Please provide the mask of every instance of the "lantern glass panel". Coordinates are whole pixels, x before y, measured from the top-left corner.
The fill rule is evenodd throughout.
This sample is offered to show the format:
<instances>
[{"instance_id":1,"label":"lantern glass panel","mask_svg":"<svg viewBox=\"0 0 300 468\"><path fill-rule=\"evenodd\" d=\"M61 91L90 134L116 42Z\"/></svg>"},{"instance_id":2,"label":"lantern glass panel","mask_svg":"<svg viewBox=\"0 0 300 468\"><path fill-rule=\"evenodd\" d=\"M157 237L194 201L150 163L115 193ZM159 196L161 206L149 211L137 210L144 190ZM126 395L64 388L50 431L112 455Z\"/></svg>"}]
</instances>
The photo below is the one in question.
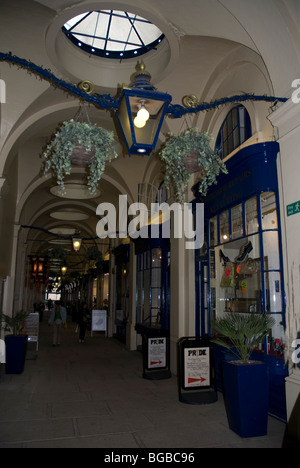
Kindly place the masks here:
<instances>
[{"instance_id":1,"label":"lantern glass panel","mask_svg":"<svg viewBox=\"0 0 300 468\"><path fill-rule=\"evenodd\" d=\"M128 117L128 112L126 100L126 97L124 96L120 104L118 112L118 116L119 120L120 120L124 135L129 147L131 147L133 143L132 135L129 118Z\"/></svg>"}]
</instances>

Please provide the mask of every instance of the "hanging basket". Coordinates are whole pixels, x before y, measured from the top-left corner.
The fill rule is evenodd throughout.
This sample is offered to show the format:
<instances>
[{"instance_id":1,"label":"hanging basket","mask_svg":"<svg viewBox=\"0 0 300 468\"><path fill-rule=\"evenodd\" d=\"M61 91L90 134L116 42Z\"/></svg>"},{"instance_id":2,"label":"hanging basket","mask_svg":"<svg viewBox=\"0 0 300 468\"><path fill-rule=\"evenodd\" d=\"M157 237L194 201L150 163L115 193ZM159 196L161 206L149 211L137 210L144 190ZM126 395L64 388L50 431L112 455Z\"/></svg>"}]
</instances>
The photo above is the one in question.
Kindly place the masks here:
<instances>
[{"instance_id":1,"label":"hanging basket","mask_svg":"<svg viewBox=\"0 0 300 468\"><path fill-rule=\"evenodd\" d=\"M186 156L183 160L185 168L189 174L191 174L199 171L198 156L199 155L195 152L193 152L188 155L190 156Z\"/></svg>"},{"instance_id":2,"label":"hanging basket","mask_svg":"<svg viewBox=\"0 0 300 468\"><path fill-rule=\"evenodd\" d=\"M183 160L183 162L186 170L189 174L193 174L197 172L200 174L201 178L203 178L206 176L206 172L204 168L201 166L199 166L199 154L196 152L191 152L188 157L187 155Z\"/></svg>"},{"instance_id":3,"label":"hanging basket","mask_svg":"<svg viewBox=\"0 0 300 468\"><path fill-rule=\"evenodd\" d=\"M72 164L83 167L84 166L88 165L93 161L95 157L95 153L93 148L91 151L87 151L85 147L84 146L77 143L74 146L72 154L70 158Z\"/></svg>"}]
</instances>

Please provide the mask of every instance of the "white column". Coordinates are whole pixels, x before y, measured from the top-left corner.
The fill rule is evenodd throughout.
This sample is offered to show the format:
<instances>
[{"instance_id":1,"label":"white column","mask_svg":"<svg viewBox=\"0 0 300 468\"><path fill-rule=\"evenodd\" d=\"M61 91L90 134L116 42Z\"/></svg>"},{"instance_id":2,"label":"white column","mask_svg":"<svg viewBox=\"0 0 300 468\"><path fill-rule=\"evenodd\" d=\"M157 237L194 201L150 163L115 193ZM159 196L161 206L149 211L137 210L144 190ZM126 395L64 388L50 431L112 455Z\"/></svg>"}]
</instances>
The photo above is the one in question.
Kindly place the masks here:
<instances>
[{"instance_id":1,"label":"white column","mask_svg":"<svg viewBox=\"0 0 300 468\"><path fill-rule=\"evenodd\" d=\"M131 351L137 350L137 333L135 329L136 321L136 256L134 250L134 246L132 242L130 245L130 260L129 283L129 314L128 321L126 329L126 347Z\"/></svg>"},{"instance_id":2,"label":"white column","mask_svg":"<svg viewBox=\"0 0 300 468\"><path fill-rule=\"evenodd\" d=\"M109 304L107 324L107 331L108 337L112 337L114 333L115 329L115 324L116 296L116 276L115 271L116 273L115 261L115 257L111 252L110 256L109 269Z\"/></svg>"},{"instance_id":3,"label":"white column","mask_svg":"<svg viewBox=\"0 0 300 468\"><path fill-rule=\"evenodd\" d=\"M15 298L14 293L16 273L17 255L18 238L20 227L20 225L14 225L13 236L12 251L11 264L10 275L6 279L4 287L3 308L4 314L12 316L14 310L14 306Z\"/></svg>"},{"instance_id":4,"label":"white column","mask_svg":"<svg viewBox=\"0 0 300 468\"><path fill-rule=\"evenodd\" d=\"M287 206L300 201L300 185L299 181L300 167L300 152L299 148L300 136L300 104L296 104L289 100L281 106L269 116L269 119L276 128L278 135L278 141L280 145L280 154L278 160L278 169L281 211L281 221L283 244L285 288L287 299L286 320L287 324L286 335L286 359L289 363L289 376L286 381L287 416L289 418L300 391L300 371L292 360L292 356L294 349L291 344L297 337L297 332L300 332L300 219L300 203L299 206L299 214L296 210L292 216L287 216Z\"/></svg>"},{"instance_id":5,"label":"white column","mask_svg":"<svg viewBox=\"0 0 300 468\"><path fill-rule=\"evenodd\" d=\"M180 239L171 238L171 250L170 269L171 273L170 282L170 350L171 372L177 374L177 344L179 339L183 337L195 337L195 278L194 255L194 250L186 250L186 239L184 237Z\"/></svg>"}]
</instances>

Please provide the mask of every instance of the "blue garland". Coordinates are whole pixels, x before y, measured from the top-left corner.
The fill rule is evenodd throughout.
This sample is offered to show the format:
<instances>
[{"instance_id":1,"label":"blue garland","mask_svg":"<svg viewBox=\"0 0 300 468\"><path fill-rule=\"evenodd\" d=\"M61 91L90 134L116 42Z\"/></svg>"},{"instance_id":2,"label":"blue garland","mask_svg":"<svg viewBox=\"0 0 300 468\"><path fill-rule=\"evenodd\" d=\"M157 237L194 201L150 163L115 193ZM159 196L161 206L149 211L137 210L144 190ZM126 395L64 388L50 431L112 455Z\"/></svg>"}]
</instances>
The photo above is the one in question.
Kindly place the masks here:
<instances>
[{"instance_id":1,"label":"blue garland","mask_svg":"<svg viewBox=\"0 0 300 468\"><path fill-rule=\"evenodd\" d=\"M167 112L175 118L179 118L186 114L195 114L199 112L208 111L233 102L257 101L274 102L285 102L289 99L285 98L274 97L263 95L245 94L243 95L237 95L230 97L220 99L213 102L209 103L204 102L194 107L190 108L185 108L179 105L170 105Z\"/></svg>"},{"instance_id":2,"label":"blue garland","mask_svg":"<svg viewBox=\"0 0 300 468\"><path fill-rule=\"evenodd\" d=\"M91 94L86 93L77 87L58 78L50 71L27 60L18 57L11 54L11 52L5 54L0 52L0 61L4 61L17 66L26 70L30 73L37 75L51 83L52 85L57 87L68 93L73 95L102 108L116 111L118 108L120 103L119 99L115 99L107 94L101 95L96 93L91 95ZM257 101L274 102L285 102L289 99L285 98L273 97L264 95L244 94L220 99L209 103L204 102L196 106L197 107L186 108L180 105L169 105L166 113L174 118L180 118L187 114L195 114L199 112L208 111L214 109L231 102Z\"/></svg>"},{"instance_id":3,"label":"blue garland","mask_svg":"<svg viewBox=\"0 0 300 468\"><path fill-rule=\"evenodd\" d=\"M60 88L68 93L83 99L94 104L99 106L105 109L117 109L119 105L119 101L114 99L109 95L103 95L95 94L91 95L86 93L77 87L58 78L49 70L45 69L42 67L36 65L30 61L14 56L10 53L6 54L0 52L0 60L5 61L11 64L19 66L21 68L26 69L29 73L33 73L48 81L53 85Z\"/></svg>"}]
</instances>

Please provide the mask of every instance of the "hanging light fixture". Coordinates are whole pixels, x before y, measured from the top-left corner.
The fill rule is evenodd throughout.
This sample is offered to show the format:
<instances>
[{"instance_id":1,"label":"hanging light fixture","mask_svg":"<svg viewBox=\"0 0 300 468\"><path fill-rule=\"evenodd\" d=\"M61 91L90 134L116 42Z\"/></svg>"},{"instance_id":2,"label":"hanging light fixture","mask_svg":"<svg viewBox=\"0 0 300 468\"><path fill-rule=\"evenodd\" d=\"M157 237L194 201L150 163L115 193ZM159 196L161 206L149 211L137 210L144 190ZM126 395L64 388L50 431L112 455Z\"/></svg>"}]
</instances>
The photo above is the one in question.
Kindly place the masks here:
<instances>
[{"instance_id":1,"label":"hanging light fixture","mask_svg":"<svg viewBox=\"0 0 300 468\"><path fill-rule=\"evenodd\" d=\"M76 230L75 234L72 237L72 242L73 248L75 252L79 252L79 251L81 247L82 242L82 238L77 230Z\"/></svg>"},{"instance_id":2,"label":"hanging light fixture","mask_svg":"<svg viewBox=\"0 0 300 468\"><path fill-rule=\"evenodd\" d=\"M32 266L31 271L32 277L36 280L34 281L41 282L41 283L45 281L46 270L47 264L47 257L31 256L31 266Z\"/></svg>"},{"instance_id":3,"label":"hanging light fixture","mask_svg":"<svg viewBox=\"0 0 300 468\"><path fill-rule=\"evenodd\" d=\"M137 66L137 71L133 77L133 82L130 88L123 88L119 100L120 103L116 112L116 117L120 126L126 145L129 155L134 154L142 154L149 155L155 148L165 115L172 98L169 94L158 92L155 87L150 83L151 75L145 69L145 65L140 62Z\"/></svg>"}]
</instances>

